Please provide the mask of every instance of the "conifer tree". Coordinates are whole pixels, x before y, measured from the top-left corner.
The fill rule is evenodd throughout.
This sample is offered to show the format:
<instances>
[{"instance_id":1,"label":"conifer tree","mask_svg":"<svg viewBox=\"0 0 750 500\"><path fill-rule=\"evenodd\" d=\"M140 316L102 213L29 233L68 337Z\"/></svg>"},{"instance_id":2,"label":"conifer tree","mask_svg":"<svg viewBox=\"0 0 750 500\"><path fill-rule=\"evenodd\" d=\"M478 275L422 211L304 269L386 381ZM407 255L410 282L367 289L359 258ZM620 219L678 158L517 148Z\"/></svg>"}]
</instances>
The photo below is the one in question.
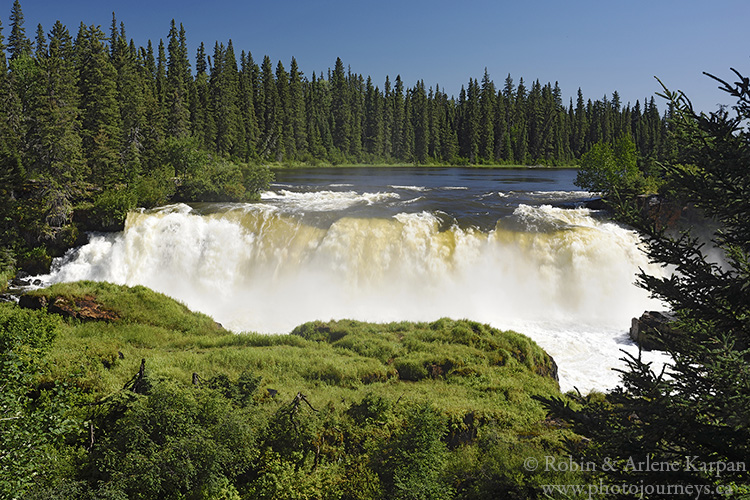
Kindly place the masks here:
<instances>
[{"instance_id":1,"label":"conifer tree","mask_svg":"<svg viewBox=\"0 0 750 500\"><path fill-rule=\"evenodd\" d=\"M289 81L289 103L288 111L291 124L293 143L296 158L300 158L305 157L308 151L306 122L305 115L306 111L305 106L302 74L299 69L296 59L293 57L290 64Z\"/></svg>"},{"instance_id":2,"label":"conifer tree","mask_svg":"<svg viewBox=\"0 0 750 500\"><path fill-rule=\"evenodd\" d=\"M184 138L190 133L189 92L190 76L184 28L180 24L180 30L178 30L174 19L172 19L169 33L168 54L168 60L166 72L165 107L167 114L167 132L171 137Z\"/></svg>"},{"instance_id":3,"label":"conifer tree","mask_svg":"<svg viewBox=\"0 0 750 500\"><path fill-rule=\"evenodd\" d=\"M261 79L263 95L263 103L262 107L263 115L260 140L258 150L261 158L276 157L278 150L281 123L278 96L278 92L272 65L270 58L266 55L264 58L261 69Z\"/></svg>"},{"instance_id":4,"label":"conifer tree","mask_svg":"<svg viewBox=\"0 0 750 500\"><path fill-rule=\"evenodd\" d=\"M96 184L110 186L124 181L125 177L120 160L122 124L117 97L116 72L110 60L108 48L104 45L105 35L98 26L87 27L81 24L75 43L77 69L80 76L79 90L81 98L82 126L82 141L84 153L90 170L91 178Z\"/></svg>"},{"instance_id":5,"label":"conifer tree","mask_svg":"<svg viewBox=\"0 0 750 500\"><path fill-rule=\"evenodd\" d=\"M257 157L256 144L259 134L255 108L255 99L254 80L257 70L257 66L254 62L251 53L246 54L243 50L241 54L241 62L239 86L241 119L244 125L245 134L244 139L244 155L247 160Z\"/></svg>"},{"instance_id":6,"label":"conifer tree","mask_svg":"<svg viewBox=\"0 0 750 500\"><path fill-rule=\"evenodd\" d=\"M348 86L343 63L340 58L337 58L331 80L331 131L333 139L333 145L345 154L349 151L351 136L351 130L352 120Z\"/></svg>"},{"instance_id":7,"label":"conifer tree","mask_svg":"<svg viewBox=\"0 0 750 500\"><path fill-rule=\"evenodd\" d=\"M479 124L478 122L479 141L478 148L480 157L489 162L495 161L495 133L494 129L495 125L496 93L495 86L489 76L487 69L485 69L480 91L479 102Z\"/></svg>"},{"instance_id":8,"label":"conifer tree","mask_svg":"<svg viewBox=\"0 0 750 500\"><path fill-rule=\"evenodd\" d=\"M126 38L124 25L121 23L118 29L114 13L110 38L110 57L116 73L116 81L118 101L122 126L121 160L123 169L123 181L132 186L141 173L143 166L144 134L148 126L146 118L145 87L138 68L137 55L135 48L128 45Z\"/></svg>"},{"instance_id":9,"label":"conifer tree","mask_svg":"<svg viewBox=\"0 0 750 500\"><path fill-rule=\"evenodd\" d=\"M428 103L424 82L420 79L417 83L411 93L411 121L413 129L414 139L413 160L415 164L426 164L428 157L429 138Z\"/></svg>"},{"instance_id":10,"label":"conifer tree","mask_svg":"<svg viewBox=\"0 0 750 500\"><path fill-rule=\"evenodd\" d=\"M193 90L194 94L190 104L190 112L191 134L195 139L200 147L205 148L209 148L209 137L213 137L215 133L209 132L213 127L209 125L209 120L213 121L213 114L210 107L208 66L206 59L205 45L202 41L196 52L196 73L193 86Z\"/></svg>"},{"instance_id":11,"label":"conifer tree","mask_svg":"<svg viewBox=\"0 0 750 500\"><path fill-rule=\"evenodd\" d=\"M527 163L528 159L528 137L529 133L528 129L527 112L527 93L523 78L520 78L514 97L514 111L513 118L512 139L514 147L514 161L523 164Z\"/></svg>"},{"instance_id":12,"label":"conifer tree","mask_svg":"<svg viewBox=\"0 0 750 500\"><path fill-rule=\"evenodd\" d=\"M384 84L382 113L383 135L383 143L381 148L382 154L385 159L389 159L393 157L394 154L393 143L394 109L395 101L389 77L387 74Z\"/></svg>"},{"instance_id":13,"label":"conifer tree","mask_svg":"<svg viewBox=\"0 0 750 500\"><path fill-rule=\"evenodd\" d=\"M286 71L281 61L278 61L276 68L276 81L280 115L280 128L279 143L277 151L277 161L281 161L285 159L290 160L295 158L296 152L291 115L289 84L289 75Z\"/></svg>"},{"instance_id":14,"label":"conifer tree","mask_svg":"<svg viewBox=\"0 0 750 500\"><path fill-rule=\"evenodd\" d=\"M215 148L218 153L242 157L245 153L241 148L244 143L244 128L240 119L239 100L239 74L232 41L230 40L226 48L221 44L216 43L210 81L210 85L214 115L214 120L216 127Z\"/></svg>"},{"instance_id":15,"label":"conifer tree","mask_svg":"<svg viewBox=\"0 0 750 500\"><path fill-rule=\"evenodd\" d=\"M363 132L364 139L363 141L364 151L371 157L377 157L379 145L382 143L382 114L379 108L380 104L380 100L376 89L373 85L372 79L368 76L365 87L365 95L364 112L365 120Z\"/></svg>"},{"instance_id":16,"label":"conifer tree","mask_svg":"<svg viewBox=\"0 0 750 500\"><path fill-rule=\"evenodd\" d=\"M32 52L32 44L26 35L24 25L25 20L19 0L15 0L13 4L12 10L10 15L11 31L8 37L7 48L11 61L25 55L30 56Z\"/></svg>"},{"instance_id":17,"label":"conifer tree","mask_svg":"<svg viewBox=\"0 0 750 500\"><path fill-rule=\"evenodd\" d=\"M405 114L404 87L400 75L397 75L391 98L392 118L391 132L392 140L393 156L398 160L406 160L405 129Z\"/></svg>"},{"instance_id":18,"label":"conifer tree","mask_svg":"<svg viewBox=\"0 0 750 500\"><path fill-rule=\"evenodd\" d=\"M349 71L347 75L348 98L350 111L349 144L348 154L352 160L357 162L361 160L362 152L363 119L364 107L364 80L361 75L353 74Z\"/></svg>"},{"instance_id":19,"label":"conifer tree","mask_svg":"<svg viewBox=\"0 0 750 500\"><path fill-rule=\"evenodd\" d=\"M2 33L2 25L0 21L0 93L3 97L0 101L0 266L6 266L10 264L12 259L12 249L15 245L16 236L14 230L17 223L13 215L16 204L16 191L21 185L25 177L25 170L23 166L21 155L21 116L20 105L17 95L12 87L10 77L7 72L8 68L5 53L4 37Z\"/></svg>"},{"instance_id":20,"label":"conifer tree","mask_svg":"<svg viewBox=\"0 0 750 500\"><path fill-rule=\"evenodd\" d=\"M159 82L163 80L154 55L153 43L149 40L146 48L140 51L139 63L136 67L144 104L144 127L141 133L142 138L144 162L154 169L160 166L156 164L157 148L163 143L165 136L165 116L159 92Z\"/></svg>"},{"instance_id":21,"label":"conifer tree","mask_svg":"<svg viewBox=\"0 0 750 500\"><path fill-rule=\"evenodd\" d=\"M78 133L81 125L79 116L78 73L76 69L72 38L65 27L58 20L52 28L48 54L39 52L39 42L37 46L37 61L40 67L43 85L36 99L34 118L39 139L34 149L34 169L63 185L69 186L82 180L84 171L81 137Z\"/></svg>"}]
</instances>

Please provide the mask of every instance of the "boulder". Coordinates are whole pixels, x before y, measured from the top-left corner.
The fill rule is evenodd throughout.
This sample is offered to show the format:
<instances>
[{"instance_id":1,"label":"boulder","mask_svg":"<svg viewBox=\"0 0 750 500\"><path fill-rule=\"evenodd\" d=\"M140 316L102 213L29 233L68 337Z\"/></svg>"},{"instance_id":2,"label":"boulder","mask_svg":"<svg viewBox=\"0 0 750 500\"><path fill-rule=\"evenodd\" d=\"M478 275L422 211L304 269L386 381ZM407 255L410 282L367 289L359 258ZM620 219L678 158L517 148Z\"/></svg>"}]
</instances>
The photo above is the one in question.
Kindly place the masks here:
<instances>
[{"instance_id":1,"label":"boulder","mask_svg":"<svg viewBox=\"0 0 750 500\"><path fill-rule=\"evenodd\" d=\"M675 315L669 312L651 311L647 311L639 318L633 318L629 334L631 339L644 350L665 350L667 345L678 336L683 333L673 325L677 319Z\"/></svg>"}]
</instances>

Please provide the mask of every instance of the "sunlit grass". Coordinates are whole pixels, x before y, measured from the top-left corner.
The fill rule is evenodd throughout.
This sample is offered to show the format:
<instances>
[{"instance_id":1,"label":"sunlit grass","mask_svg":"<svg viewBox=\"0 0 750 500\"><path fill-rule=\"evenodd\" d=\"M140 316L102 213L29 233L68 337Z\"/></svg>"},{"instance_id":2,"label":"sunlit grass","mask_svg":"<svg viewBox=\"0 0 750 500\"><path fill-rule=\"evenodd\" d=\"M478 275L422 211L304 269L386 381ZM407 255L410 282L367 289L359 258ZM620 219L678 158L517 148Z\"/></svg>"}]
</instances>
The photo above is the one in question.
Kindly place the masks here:
<instances>
[{"instance_id":1,"label":"sunlit grass","mask_svg":"<svg viewBox=\"0 0 750 500\"><path fill-rule=\"evenodd\" d=\"M169 379L185 386L192 384L194 374L203 382L223 373L232 381L248 370L262 379L259 397L267 397L272 391L280 401L290 400L301 391L317 406L331 405L345 409L368 393L393 401L432 401L457 426L471 413L478 422L491 422L502 428L521 429L544 418L544 411L532 395L559 395L558 383L550 376L553 361L528 337L466 320L443 319L430 323L405 322L377 324L347 320L305 323L287 335L233 334L220 327L208 316L192 312L174 300L143 287L128 288L104 283L64 283L35 293L53 297L59 295L70 297L94 296L103 308L116 312L121 319L115 322L67 320L48 356L51 379L68 379L100 398L118 391L137 373L143 358L150 378Z\"/></svg>"}]
</instances>

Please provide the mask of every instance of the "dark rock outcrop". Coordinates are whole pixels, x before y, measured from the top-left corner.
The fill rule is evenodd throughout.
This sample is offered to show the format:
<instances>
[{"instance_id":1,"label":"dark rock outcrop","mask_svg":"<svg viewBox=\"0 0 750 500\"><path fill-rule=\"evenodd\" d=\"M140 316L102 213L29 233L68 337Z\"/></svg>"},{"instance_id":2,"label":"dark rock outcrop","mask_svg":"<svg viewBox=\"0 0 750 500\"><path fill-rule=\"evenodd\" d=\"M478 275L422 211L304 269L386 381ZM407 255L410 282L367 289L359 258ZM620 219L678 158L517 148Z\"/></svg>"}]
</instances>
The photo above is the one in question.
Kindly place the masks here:
<instances>
[{"instance_id":1,"label":"dark rock outcrop","mask_svg":"<svg viewBox=\"0 0 750 500\"><path fill-rule=\"evenodd\" d=\"M631 339L644 350L665 350L668 344L683 333L678 329L674 325L677 318L669 312L647 311L639 318L633 318L629 334Z\"/></svg>"},{"instance_id":2,"label":"dark rock outcrop","mask_svg":"<svg viewBox=\"0 0 750 500\"><path fill-rule=\"evenodd\" d=\"M49 299L43 295L23 294L19 300L19 306L25 308L37 310L43 309L52 314L58 314L66 318L74 318L82 320L96 320L113 321L119 319L119 316L114 312L103 307L97 302L95 297L90 295L79 297L65 297L59 296Z\"/></svg>"}]
</instances>

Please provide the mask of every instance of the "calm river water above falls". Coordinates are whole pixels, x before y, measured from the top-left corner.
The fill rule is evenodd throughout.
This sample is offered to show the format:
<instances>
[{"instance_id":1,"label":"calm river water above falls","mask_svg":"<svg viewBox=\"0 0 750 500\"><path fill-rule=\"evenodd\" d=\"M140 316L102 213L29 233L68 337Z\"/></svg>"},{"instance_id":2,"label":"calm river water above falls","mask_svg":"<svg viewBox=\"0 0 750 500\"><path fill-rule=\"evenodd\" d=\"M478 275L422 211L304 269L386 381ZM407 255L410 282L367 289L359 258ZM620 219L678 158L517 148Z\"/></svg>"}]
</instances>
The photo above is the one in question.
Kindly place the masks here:
<instances>
[{"instance_id":1,"label":"calm river water above falls","mask_svg":"<svg viewBox=\"0 0 750 500\"><path fill-rule=\"evenodd\" d=\"M382 322L406 320L431 321L441 317L468 318L529 335L554 357L559 367L561 389L612 389L620 380L612 367L622 367L622 351L638 352L626 336L632 318L645 310L662 308L633 284L639 268L650 269L636 234L592 210L576 207L575 202L591 197L574 186L576 171L543 169L393 168L357 168L283 170L259 203L175 205L129 214L124 233L91 236L90 242L56 262L48 282L89 279L152 287L208 314L232 330L285 333L305 321L348 318ZM664 361L662 353L650 353L650 360Z\"/></svg>"}]
</instances>

